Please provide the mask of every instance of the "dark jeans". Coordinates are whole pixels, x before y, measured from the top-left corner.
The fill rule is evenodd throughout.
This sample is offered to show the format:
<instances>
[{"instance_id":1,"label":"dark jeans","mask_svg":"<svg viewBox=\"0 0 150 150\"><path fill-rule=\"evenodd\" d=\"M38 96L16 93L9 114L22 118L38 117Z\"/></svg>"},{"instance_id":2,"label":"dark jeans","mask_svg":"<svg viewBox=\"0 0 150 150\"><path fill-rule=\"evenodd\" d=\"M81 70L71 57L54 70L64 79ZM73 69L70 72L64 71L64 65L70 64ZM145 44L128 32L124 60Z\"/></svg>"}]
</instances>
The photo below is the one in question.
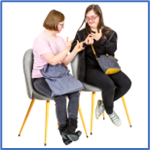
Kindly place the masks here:
<instances>
[{"instance_id":1,"label":"dark jeans","mask_svg":"<svg viewBox=\"0 0 150 150\"><path fill-rule=\"evenodd\" d=\"M89 83L90 84L94 85L102 89L102 94L104 105L105 108L107 113L110 114L113 112L113 102L121 97L129 90L131 86L131 82L129 78L121 71L115 74L110 75L106 75L101 69L102 68L88 68L86 72L85 82Z\"/></svg>"},{"instance_id":2,"label":"dark jeans","mask_svg":"<svg viewBox=\"0 0 150 150\"><path fill-rule=\"evenodd\" d=\"M79 100L79 96L80 94L78 90L77 92L69 93L64 95L56 96L54 97L56 108L56 113L59 124L60 125L65 125L67 120L66 103L66 97L67 95L69 99L68 110L68 114L69 118L72 118L77 119L78 112ZM32 79L33 87L34 85L35 90L44 95L48 97L51 97L51 90L43 77L41 78Z\"/></svg>"}]
</instances>

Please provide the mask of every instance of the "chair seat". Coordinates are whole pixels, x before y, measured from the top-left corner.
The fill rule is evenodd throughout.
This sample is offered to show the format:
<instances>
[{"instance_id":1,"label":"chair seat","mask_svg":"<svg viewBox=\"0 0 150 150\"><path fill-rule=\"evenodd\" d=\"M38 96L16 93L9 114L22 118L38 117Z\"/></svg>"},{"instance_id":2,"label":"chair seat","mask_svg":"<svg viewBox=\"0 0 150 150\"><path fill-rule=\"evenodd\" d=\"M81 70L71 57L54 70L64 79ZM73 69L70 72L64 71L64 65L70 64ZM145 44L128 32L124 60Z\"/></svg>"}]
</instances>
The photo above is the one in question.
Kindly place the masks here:
<instances>
[{"instance_id":1,"label":"chair seat","mask_svg":"<svg viewBox=\"0 0 150 150\"><path fill-rule=\"evenodd\" d=\"M45 100L54 100L54 98L48 97L43 95L39 93L34 90L32 92L32 99Z\"/></svg>"},{"instance_id":2,"label":"chair seat","mask_svg":"<svg viewBox=\"0 0 150 150\"><path fill-rule=\"evenodd\" d=\"M34 90L32 92L32 99L45 100L55 100L53 98L49 97L47 97L39 93ZM87 83L82 82L83 85L85 89L85 91L93 91L93 92L97 91L101 91L101 89L95 86L87 84Z\"/></svg>"},{"instance_id":3,"label":"chair seat","mask_svg":"<svg viewBox=\"0 0 150 150\"><path fill-rule=\"evenodd\" d=\"M96 91L101 91L101 89L93 85L88 84L84 82L82 82L83 85L85 89L85 91L91 91L95 92Z\"/></svg>"}]
</instances>

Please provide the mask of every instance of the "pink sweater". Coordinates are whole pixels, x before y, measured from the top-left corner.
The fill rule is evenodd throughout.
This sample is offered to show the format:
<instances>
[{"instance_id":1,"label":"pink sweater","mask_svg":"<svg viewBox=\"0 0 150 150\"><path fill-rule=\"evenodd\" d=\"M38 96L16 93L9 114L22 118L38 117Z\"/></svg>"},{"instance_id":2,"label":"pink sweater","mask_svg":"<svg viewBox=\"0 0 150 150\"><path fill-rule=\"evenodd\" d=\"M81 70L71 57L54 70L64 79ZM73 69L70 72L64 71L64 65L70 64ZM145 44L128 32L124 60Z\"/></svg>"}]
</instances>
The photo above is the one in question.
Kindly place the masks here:
<instances>
[{"instance_id":1,"label":"pink sweater","mask_svg":"<svg viewBox=\"0 0 150 150\"><path fill-rule=\"evenodd\" d=\"M35 40L33 46L33 51L34 57L33 61L32 78L38 78L43 77L41 73L40 72L40 68L41 70L44 66L44 65L48 63L41 55L44 54L52 52L55 56L56 55L61 52L61 51L65 49L66 45L66 44L63 38L59 36L56 35L56 40L50 39L43 31ZM60 61L59 63L61 63Z\"/></svg>"}]
</instances>

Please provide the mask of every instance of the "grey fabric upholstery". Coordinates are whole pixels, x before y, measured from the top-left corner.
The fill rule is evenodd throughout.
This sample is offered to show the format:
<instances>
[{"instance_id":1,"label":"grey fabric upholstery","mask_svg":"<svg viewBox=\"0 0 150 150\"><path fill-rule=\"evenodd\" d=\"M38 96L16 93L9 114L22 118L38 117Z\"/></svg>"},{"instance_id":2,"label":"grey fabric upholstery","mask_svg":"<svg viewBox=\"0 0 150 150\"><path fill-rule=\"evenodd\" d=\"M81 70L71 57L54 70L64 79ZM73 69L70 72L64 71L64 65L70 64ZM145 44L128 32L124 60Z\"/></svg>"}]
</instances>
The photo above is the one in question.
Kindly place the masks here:
<instances>
[{"instance_id":1,"label":"grey fabric upholstery","mask_svg":"<svg viewBox=\"0 0 150 150\"><path fill-rule=\"evenodd\" d=\"M77 79L78 79L78 75L77 77L78 73L78 71L77 73L78 69L79 56L78 52L77 54L74 58L71 63L72 72L74 77ZM82 82L83 85L85 89L85 91L94 91L92 92L97 91L101 91L101 89L95 86L88 84L84 82Z\"/></svg>"},{"instance_id":2,"label":"grey fabric upholstery","mask_svg":"<svg viewBox=\"0 0 150 150\"><path fill-rule=\"evenodd\" d=\"M47 97L37 92L33 87L31 77L32 79L31 72L32 74L33 60L33 51L34 50L30 49L26 51L23 58L23 67L25 79L27 92L29 98L32 99L47 100L54 100L50 97Z\"/></svg>"}]
</instances>

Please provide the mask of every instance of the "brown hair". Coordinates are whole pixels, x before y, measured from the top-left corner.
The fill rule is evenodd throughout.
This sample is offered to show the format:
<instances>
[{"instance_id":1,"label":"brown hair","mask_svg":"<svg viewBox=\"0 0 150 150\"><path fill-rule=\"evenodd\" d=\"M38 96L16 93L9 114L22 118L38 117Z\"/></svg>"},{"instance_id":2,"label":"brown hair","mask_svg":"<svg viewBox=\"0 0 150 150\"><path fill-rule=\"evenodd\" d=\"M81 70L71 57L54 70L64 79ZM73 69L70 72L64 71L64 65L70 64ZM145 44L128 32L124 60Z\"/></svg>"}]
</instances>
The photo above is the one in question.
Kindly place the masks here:
<instances>
[{"instance_id":1,"label":"brown hair","mask_svg":"<svg viewBox=\"0 0 150 150\"><path fill-rule=\"evenodd\" d=\"M43 24L43 27L47 28L46 29L58 31L58 23L64 21L65 17L61 12L55 10L51 10L47 16Z\"/></svg>"},{"instance_id":2,"label":"brown hair","mask_svg":"<svg viewBox=\"0 0 150 150\"><path fill-rule=\"evenodd\" d=\"M107 26L104 25L103 16L102 11L99 5L95 5L93 4L89 6L88 6L85 12L84 20L83 21L80 27L77 32L78 32L84 23L86 18L86 14L91 10L93 10L99 17L99 22L97 28L98 32L101 28L102 27L103 27L102 32L102 36L103 36L110 33L112 31L114 31L112 29ZM87 35L92 32L91 31L91 30L89 25L87 24L89 23L86 23L85 28Z\"/></svg>"}]
</instances>

